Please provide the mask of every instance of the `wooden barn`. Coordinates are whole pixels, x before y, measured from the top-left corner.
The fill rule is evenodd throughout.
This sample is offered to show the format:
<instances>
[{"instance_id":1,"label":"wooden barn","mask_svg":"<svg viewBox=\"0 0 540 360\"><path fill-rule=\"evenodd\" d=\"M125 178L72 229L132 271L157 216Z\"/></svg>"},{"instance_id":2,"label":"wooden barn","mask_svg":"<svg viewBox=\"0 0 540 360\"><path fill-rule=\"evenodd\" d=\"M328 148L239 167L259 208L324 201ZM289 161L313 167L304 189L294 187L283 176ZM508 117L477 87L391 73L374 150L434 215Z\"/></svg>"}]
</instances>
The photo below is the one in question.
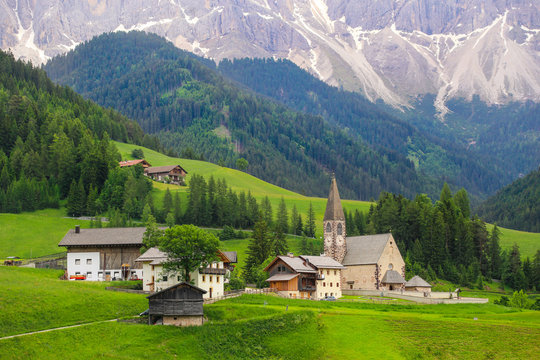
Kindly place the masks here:
<instances>
[{"instance_id":1,"label":"wooden barn","mask_svg":"<svg viewBox=\"0 0 540 360\"><path fill-rule=\"evenodd\" d=\"M131 160L123 161L119 162L119 166L122 167L129 167L137 165L141 165L144 168L149 168L151 165L144 159L137 159L135 160Z\"/></svg>"},{"instance_id":2,"label":"wooden barn","mask_svg":"<svg viewBox=\"0 0 540 360\"><path fill-rule=\"evenodd\" d=\"M174 285L147 297L149 299L148 322L149 325L157 324L181 326L198 326L202 325L204 321L203 308L203 294L207 292L202 289L185 282Z\"/></svg>"}]
</instances>

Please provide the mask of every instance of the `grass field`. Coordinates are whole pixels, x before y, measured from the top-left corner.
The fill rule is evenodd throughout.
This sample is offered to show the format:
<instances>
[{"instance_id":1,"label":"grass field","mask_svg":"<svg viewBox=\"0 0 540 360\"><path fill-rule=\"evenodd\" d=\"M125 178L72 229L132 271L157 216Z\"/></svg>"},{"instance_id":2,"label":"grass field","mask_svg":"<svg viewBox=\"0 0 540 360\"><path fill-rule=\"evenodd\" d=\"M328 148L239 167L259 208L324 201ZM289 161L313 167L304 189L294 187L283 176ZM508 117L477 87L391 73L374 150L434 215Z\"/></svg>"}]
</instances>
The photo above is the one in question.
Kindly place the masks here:
<instances>
[{"instance_id":1,"label":"grass field","mask_svg":"<svg viewBox=\"0 0 540 360\"><path fill-rule=\"evenodd\" d=\"M540 250L540 233L534 233L521 231L510 229L498 227L501 232L501 239L500 244L502 248L510 248L516 243L519 245L521 254L523 257L527 257L533 258L538 250ZM490 224L486 224L488 229L490 232L494 226Z\"/></svg>"},{"instance_id":2,"label":"grass field","mask_svg":"<svg viewBox=\"0 0 540 360\"><path fill-rule=\"evenodd\" d=\"M0 259L10 256L18 256L22 258L37 257L65 251L65 248L59 248L58 244L68 230L76 225L80 225L83 227L88 227L88 221L83 221L64 218L65 214L65 209L49 209L36 211L31 213L13 214L0 213Z\"/></svg>"},{"instance_id":3,"label":"grass field","mask_svg":"<svg viewBox=\"0 0 540 360\"><path fill-rule=\"evenodd\" d=\"M0 340L0 358L21 359L67 358L72 359L105 358L134 359L216 359L279 359L478 359L535 358L540 350L540 312L518 310L490 304L422 305L400 302L385 304L346 301L326 302L285 299L273 296L245 295L241 297L204 306L208 322L202 327L182 328L125 323L102 323L9 339ZM58 280L56 271L0 267L1 336L84 322L89 322L136 314L146 307L147 301L143 295L126 294L105 291L102 284L76 283Z\"/></svg>"}]
</instances>

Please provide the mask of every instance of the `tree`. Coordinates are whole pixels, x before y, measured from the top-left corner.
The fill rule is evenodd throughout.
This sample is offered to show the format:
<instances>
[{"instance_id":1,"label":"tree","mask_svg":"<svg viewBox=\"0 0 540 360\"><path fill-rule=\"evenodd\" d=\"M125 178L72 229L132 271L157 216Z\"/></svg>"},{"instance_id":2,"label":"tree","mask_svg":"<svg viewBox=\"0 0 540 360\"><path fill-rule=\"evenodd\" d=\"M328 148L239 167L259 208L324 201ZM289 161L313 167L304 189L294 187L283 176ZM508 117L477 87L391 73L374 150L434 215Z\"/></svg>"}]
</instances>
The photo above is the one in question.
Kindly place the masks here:
<instances>
[{"instance_id":1,"label":"tree","mask_svg":"<svg viewBox=\"0 0 540 360\"><path fill-rule=\"evenodd\" d=\"M144 158L144 154L143 150L139 148L136 148L132 150L131 156L136 159L142 159Z\"/></svg>"},{"instance_id":2,"label":"tree","mask_svg":"<svg viewBox=\"0 0 540 360\"><path fill-rule=\"evenodd\" d=\"M191 273L201 267L204 268L214 261L218 259L217 253L218 253L219 240L212 234L193 225L178 225L165 230L164 234L159 241L159 249L169 255L168 259L163 265L164 271L182 274L184 281L191 283Z\"/></svg>"},{"instance_id":3,"label":"tree","mask_svg":"<svg viewBox=\"0 0 540 360\"><path fill-rule=\"evenodd\" d=\"M260 219L255 225L253 233L248 246L246 263L244 271L244 276L247 282L256 282L255 276L256 268L268 258L272 249L268 231L268 225L264 219Z\"/></svg>"},{"instance_id":4,"label":"tree","mask_svg":"<svg viewBox=\"0 0 540 360\"><path fill-rule=\"evenodd\" d=\"M85 195L84 187L82 181L82 177L77 184L73 179L69 192L67 202L67 211L69 216L76 217L81 216L85 211L85 201L86 193Z\"/></svg>"},{"instance_id":5,"label":"tree","mask_svg":"<svg viewBox=\"0 0 540 360\"><path fill-rule=\"evenodd\" d=\"M236 166L239 170L244 171L246 170L249 165L248 161L246 159L242 158L238 158L236 161Z\"/></svg>"},{"instance_id":6,"label":"tree","mask_svg":"<svg viewBox=\"0 0 540 360\"><path fill-rule=\"evenodd\" d=\"M268 197L267 195L263 200L261 206L262 211L262 215L265 221L265 222L268 226L272 226L273 222L273 216L272 207Z\"/></svg>"},{"instance_id":7,"label":"tree","mask_svg":"<svg viewBox=\"0 0 540 360\"><path fill-rule=\"evenodd\" d=\"M140 251L143 252L152 247L158 246L160 239L163 235L163 230L159 229L157 225L154 217L152 214L148 214L147 219L145 223L146 227L146 231L143 235L143 246Z\"/></svg>"},{"instance_id":8,"label":"tree","mask_svg":"<svg viewBox=\"0 0 540 360\"><path fill-rule=\"evenodd\" d=\"M464 188L459 189L454 196L454 201L456 205L461 211L462 214L464 218L469 219L470 217L470 203L469 198L467 192Z\"/></svg>"},{"instance_id":9,"label":"tree","mask_svg":"<svg viewBox=\"0 0 540 360\"><path fill-rule=\"evenodd\" d=\"M314 237L315 235L315 214L313 209L312 202L310 202L310 203L307 216L305 228L304 232L305 232L306 236L310 237Z\"/></svg>"},{"instance_id":10,"label":"tree","mask_svg":"<svg viewBox=\"0 0 540 360\"><path fill-rule=\"evenodd\" d=\"M491 235L489 239L489 254L491 269L491 276L497 279L501 279L502 267L501 249L499 244L500 236L500 231L497 226L497 224L495 224L492 230Z\"/></svg>"},{"instance_id":11,"label":"tree","mask_svg":"<svg viewBox=\"0 0 540 360\"><path fill-rule=\"evenodd\" d=\"M273 246L274 253L276 256L281 255L286 255L288 251L288 246L285 234L280 230L282 229L278 229L275 234Z\"/></svg>"},{"instance_id":12,"label":"tree","mask_svg":"<svg viewBox=\"0 0 540 360\"><path fill-rule=\"evenodd\" d=\"M282 197L278 208L276 226L276 232L280 232L284 234L288 232L288 214L285 202L283 197Z\"/></svg>"}]
</instances>

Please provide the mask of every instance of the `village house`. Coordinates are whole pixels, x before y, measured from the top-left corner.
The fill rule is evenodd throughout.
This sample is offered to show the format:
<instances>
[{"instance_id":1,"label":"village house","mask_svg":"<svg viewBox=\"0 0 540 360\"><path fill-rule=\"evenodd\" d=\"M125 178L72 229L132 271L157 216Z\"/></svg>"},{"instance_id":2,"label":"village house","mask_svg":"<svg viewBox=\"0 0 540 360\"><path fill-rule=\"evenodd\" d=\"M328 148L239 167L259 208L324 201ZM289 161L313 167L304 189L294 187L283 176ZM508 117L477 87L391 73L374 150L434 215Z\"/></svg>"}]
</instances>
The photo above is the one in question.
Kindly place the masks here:
<instances>
[{"instance_id":1,"label":"village house","mask_svg":"<svg viewBox=\"0 0 540 360\"><path fill-rule=\"evenodd\" d=\"M405 263L391 233L362 236L347 237L345 219L335 178L332 179L328 200L323 222L324 230L324 251L326 255L343 264L345 268L342 272L342 288L349 290L399 290L403 288L405 283Z\"/></svg>"},{"instance_id":2,"label":"village house","mask_svg":"<svg viewBox=\"0 0 540 360\"><path fill-rule=\"evenodd\" d=\"M341 297L340 279L343 266L335 260L325 256L294 256L290 254L286 256L277 256L264 270L268 273L269 277L266 281L270 284L270 288L276 289L280 294L291 298L295 298L319 300L329 296L333 296L337 298Z\"/></svg>"},{"instance_id":3,"label":"village house","mask_svg":"<svg viewBox=\"0 0 540 360\"><path fill-rule=\"evenodd\" d=\"M130 160L124 161L119 162L119 166L122 167L132 167L130 166L140 165L144 168L148 168L151 166L146 160L142 159L138 159L134 160Z\"/></svg>"},{"instance_id":4,"label":"village house","mask_svg":"<svg viewBox=\"0 0 540 360\"><path fill-rule=\"evenodd\" d=\"M178 184L183 183L183 180L187 173L180 165L167 165L169 166L149 167L145 169L145 175L155 180L160 181L165 181L167 178L171 183Z\"/></svg>"},{"instance_id":5,"label":"village house","mask_svg":"<svg viewBox=\"0 0 540 360\"><path fill-rule=\"evenodd\" d=\"M205 290L182 281L163 290L146 297L149 299L148 322L149 325L157 324L181 326L198 326L202 325L204 321L203 308L203 296L206 292Z\"/></svg>"},{"instance_id":6,"label":"village house","mask_svg":"<svg viewBox=\"0 0 540 360\"><path fill-rule=\"evenodd\" d=\"M135 279L142 278L142 265L134 261L140 256L140 249L143 244L143 235L146 229L142 227L138 228L115 228L81 229L79 225L74 229L70 229L58 245L67 248L67 274L69 279L74 280L106 281Z\"/></svg>"},{"instance_id":7,"label":"village house","mask_svg":"<svg viewBox=\"0 0 540 360\"><path fill-rule=\"evenodd\" d=\"M167 254L163 252L156 247L152 247L143 254L138 257L135 261L142 265L143 290L152 292L159 291L184 281L180 274L170 273L164 272L163 264L168 258ZM206 291L203 298L210 298L219 297L224 295L224 285L230 271L232 260L221 251L218 251L219 260L212 263L207 268L200 268L191 273L190 275L194 285ZM228 252L229 256L233 257L236 262L236 252Z\"/></svg>"}]
</instances>

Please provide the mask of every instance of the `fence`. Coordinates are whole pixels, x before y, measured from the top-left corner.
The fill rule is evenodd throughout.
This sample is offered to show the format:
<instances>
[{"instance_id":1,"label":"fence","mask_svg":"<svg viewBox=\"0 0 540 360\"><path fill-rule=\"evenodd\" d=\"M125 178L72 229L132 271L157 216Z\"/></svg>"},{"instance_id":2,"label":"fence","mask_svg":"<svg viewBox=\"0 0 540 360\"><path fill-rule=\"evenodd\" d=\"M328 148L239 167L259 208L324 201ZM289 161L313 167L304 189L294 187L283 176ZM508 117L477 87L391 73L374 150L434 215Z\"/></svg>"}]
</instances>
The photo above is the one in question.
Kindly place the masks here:
<instances>
[{"instance_id":1,"label":"fence","mask_svg":"<svg viewBox=\"0 0 540 360\"><path fill-rule=\"evenodd\" d=\"M342 295L363 296L379 296L402 299L427 304L439 304L443 303L446 304L469 303L487 303L489 299L481 298L465 298L463 297L457 298L457 293L441 292L432 292L427 294L427 298L422 292L407 292L391 291L369 290L342 290Z\"/></svg>"}]
</instances>

